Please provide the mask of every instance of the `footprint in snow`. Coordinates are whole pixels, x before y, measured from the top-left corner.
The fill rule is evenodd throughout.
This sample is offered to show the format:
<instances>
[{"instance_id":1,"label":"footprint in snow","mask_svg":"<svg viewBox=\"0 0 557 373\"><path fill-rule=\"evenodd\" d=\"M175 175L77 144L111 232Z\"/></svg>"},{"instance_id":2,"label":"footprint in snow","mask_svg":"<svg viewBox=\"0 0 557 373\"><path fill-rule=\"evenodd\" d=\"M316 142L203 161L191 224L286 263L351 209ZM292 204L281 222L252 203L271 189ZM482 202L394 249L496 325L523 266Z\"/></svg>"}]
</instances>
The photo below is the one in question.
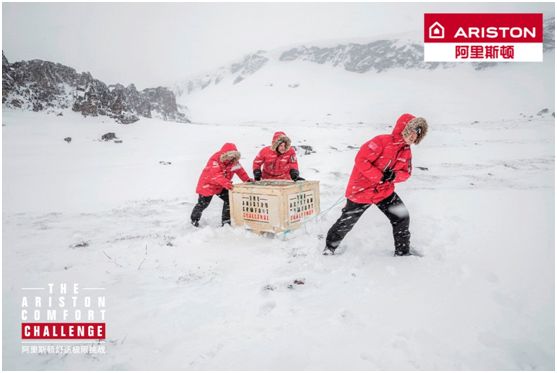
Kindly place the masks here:
<instances>
[{"instance_id":1,"label":"footprint in snow","mask_svg":"<svg viewBox=\"0 0 557 373\"><path fill-rule=\"evenodd\" d=\"M276 306L276 302L274 301L268 301L264 303L259 307L258 317L259 316L264 316L268 314L274 310Z\"/></svg>"}]
</instances>

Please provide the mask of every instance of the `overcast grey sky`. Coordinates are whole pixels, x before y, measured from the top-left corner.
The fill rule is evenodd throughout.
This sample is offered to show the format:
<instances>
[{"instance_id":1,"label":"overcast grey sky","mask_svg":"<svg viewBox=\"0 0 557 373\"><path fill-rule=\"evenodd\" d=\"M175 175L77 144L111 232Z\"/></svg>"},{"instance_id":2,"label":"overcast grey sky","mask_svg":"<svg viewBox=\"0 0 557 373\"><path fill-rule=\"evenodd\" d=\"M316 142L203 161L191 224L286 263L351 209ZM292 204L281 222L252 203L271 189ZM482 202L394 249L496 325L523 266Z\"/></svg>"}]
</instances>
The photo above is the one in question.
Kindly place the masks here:
<instances>
[{"instance_id":1,"label":"overcast grey sky","mask_svg":"<svg viewBox=\"0 0 557 373\"><path fill-rule=\"evenodd\" d=\"M69 65L79 71L89 71L97 78L109 84L118 82L124 84L135 83L140 89L172 82L196 73L221 66L259 49L269 50L286 45L323 40L370 37L376 35L422 30L424 12L541 12L554 16L554 3L431 3L427 4L413 3L166 3L162 4L146 3L3 3L2 49L10 62L33 59L42 59Z\"/></svg>"}]
</instances>

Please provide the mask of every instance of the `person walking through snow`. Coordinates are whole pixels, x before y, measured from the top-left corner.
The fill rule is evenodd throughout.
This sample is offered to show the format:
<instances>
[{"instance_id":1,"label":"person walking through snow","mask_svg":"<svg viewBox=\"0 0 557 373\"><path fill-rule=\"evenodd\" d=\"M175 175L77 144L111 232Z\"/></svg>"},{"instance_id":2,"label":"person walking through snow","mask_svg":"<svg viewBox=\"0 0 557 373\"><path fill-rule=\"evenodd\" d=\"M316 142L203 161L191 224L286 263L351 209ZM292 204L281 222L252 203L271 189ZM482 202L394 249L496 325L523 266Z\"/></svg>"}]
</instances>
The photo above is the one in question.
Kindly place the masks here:
<instances>
[{"instance_id":1,"label":"person walking through snow","mask_svg":"<svg viewBox=\"0 0 557 373\"><path fill-rule=\"evenodd\" d=\"M291 146L291 140L284 132L278 131L273 135L272 144L262 149L255 158L253 164L253 172L255 181L259 181L262 179L277 179L299 181L306 180L299 176L298 164L295 151Z\"/></svg>"},{"instance_id":2,"label":"person walking through snow","mask_svg":"<svg viewBox=\"0 0 557 373\"><path fill-rule=\"evenodd\" d=\"M220 150L211 156L202 172L197 185L196 191L199 195L198 201L191 214L191 222L195 227L199 227L199 221L203 212L209 205L214 195L216 195L223 200L222 219L222 225L230 224L230 213L229 196L228 191L233 188L232 179L235 173L244 182L254 181L248 175L239 162L241 155L234 144L230 143L225 143Z\"/></svg>"},{"instance_id":3,"label":"person walking through snow","mask_svg":"<svg viewBox=\"0 0 557 373\"><path fill-rule=\"evenodd\" d=\"M425 119L408 114L404 114L399 117L391 134L385 134L377 136L362 145L356 156L354 167L345 194L347 201L340 217L329 230L326 239L326 245L323 255L334 255L335 251L348 232L352 229L362 215L372 204L376 204L382 213L386 215L392 225L395 247L395 256L411 255L410 249L409 214L402 200L394 191L396 183L404 182L411 176L412 168L412 156L410 145L420 143L426 135L428 130L428 125Z\"/></svg>"}]
</instances>

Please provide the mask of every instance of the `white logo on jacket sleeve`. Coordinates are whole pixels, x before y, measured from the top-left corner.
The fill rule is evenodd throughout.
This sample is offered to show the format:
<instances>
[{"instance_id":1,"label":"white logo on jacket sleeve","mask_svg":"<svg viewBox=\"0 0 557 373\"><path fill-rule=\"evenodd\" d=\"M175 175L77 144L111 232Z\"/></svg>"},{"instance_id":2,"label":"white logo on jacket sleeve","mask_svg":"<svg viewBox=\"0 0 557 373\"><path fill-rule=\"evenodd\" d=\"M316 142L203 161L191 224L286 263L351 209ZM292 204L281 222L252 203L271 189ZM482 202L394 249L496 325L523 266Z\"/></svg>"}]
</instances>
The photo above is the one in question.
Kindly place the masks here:
<instances>
[{"instance_id":1,"label":"white logo on jacket sleeve","mask_svg":"<svg viewBox=\"0 0 557 373\"><path fill-rule=\"evenodd\" d=\"M240 169L241 167L241 166L239 163L235 165L231 168L231 171L235 171Z\"/></svg>"},{"instance_id":2,"label":"white logo on jacket sleeve","mask_svg":"<svg viewBox=\"0 0 557 373\"><path fill-rule=\"evenodd\" d=\"M373 151L375 151L379 150L379 147L375 142L371 141L368 143L368 147Z\"/></svg>"}]
</instances>

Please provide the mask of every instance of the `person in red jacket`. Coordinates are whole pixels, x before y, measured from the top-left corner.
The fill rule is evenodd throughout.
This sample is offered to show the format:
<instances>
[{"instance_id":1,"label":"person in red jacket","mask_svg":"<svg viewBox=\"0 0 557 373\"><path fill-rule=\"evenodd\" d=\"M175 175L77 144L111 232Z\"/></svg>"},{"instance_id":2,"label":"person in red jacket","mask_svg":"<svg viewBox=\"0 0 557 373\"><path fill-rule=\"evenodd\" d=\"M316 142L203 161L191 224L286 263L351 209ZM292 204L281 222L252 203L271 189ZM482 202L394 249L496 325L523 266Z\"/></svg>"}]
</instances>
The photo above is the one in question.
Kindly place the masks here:
<instances>
[{"instance_id":1,"label":"person in red jacket","mask_svg":"<svg viewBox=\"0 0 557 373\"><path fill-rule=\"evenodd\" d=\"M291 146L291 141L284 132L278 131L273 136L272 144L262 149L254 159L253 166L254 179L258 181L262 179L278 179L299 181L306 180L299 176L298 164L295 151Z\"/></svg>"},{"instance_id":2,"label":"person in red jacket","mask_svg":"<svg viewBox=\"0 0 557 373\"><path fill-rule=\"evenodd\" d=\"M377 136L362 145L355 158L355 164L345 194L347 201L346 205L342 210L342 215L328 231L324 255L333 255L335 251L347 233L351 230L362 215L373 203L380 209L390 221L393 229L396 256L410 255L409 213L400 197L394 192L395 184L406 181L411 175L412 169L411 161L412 157L410 145L420 143L427 133L428 125L425 119L408 114L403 114L398 119L392 133Z\"/></svg>"},{"instance_id":3,"label":"person in red jacket","mask_svg":"<svg viewBox=\"0 0 557 373\"><path fill-rule=\"evenodd\" d=\"M230 224L230 211L228 191L232 189L233 185L231 180L236 173L242 181L247 182L252 181L239 162L241 155L234 144L230 143L225 143L220 150L211 156L202 172L197 185L196 191L199 195L198 201L193 210L191 216L191 222L195 227L199 227L199 221L203 211L207 208L211 201L213 196L216 195L223 200L222 219L222 225Z\"/></svg>"}]
</instances>

